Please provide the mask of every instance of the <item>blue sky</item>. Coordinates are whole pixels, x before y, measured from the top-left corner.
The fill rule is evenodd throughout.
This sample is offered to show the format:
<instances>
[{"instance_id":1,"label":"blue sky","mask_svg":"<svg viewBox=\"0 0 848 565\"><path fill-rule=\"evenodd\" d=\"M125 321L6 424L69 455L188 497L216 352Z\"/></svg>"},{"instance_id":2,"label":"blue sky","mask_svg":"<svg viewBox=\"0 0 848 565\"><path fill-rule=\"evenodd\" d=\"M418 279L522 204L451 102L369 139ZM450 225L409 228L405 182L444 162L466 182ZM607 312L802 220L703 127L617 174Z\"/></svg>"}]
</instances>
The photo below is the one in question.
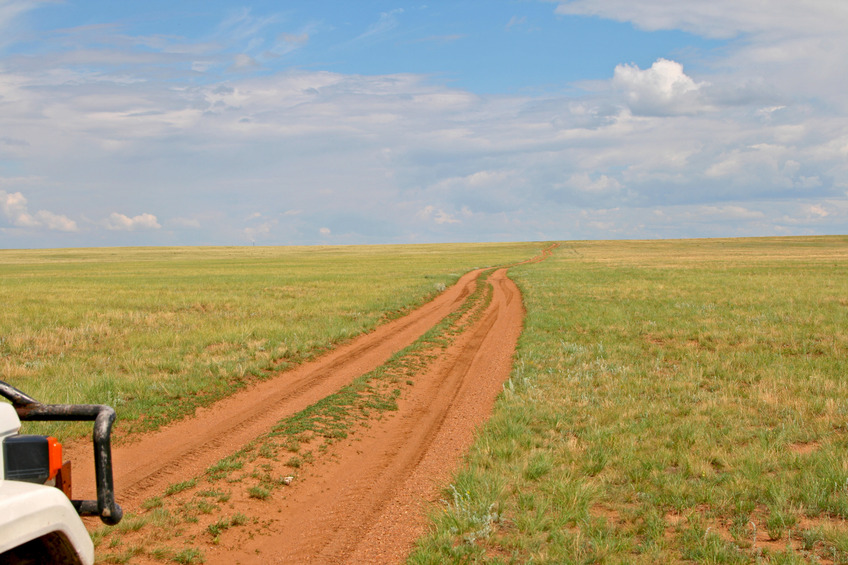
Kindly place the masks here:
<instances>
[{"instance_id":1,"label":"blue sky","mask_svg":"<svg viewBox=\"0 0 848 565\"><path fill-rule=\"evenodd\" d=\"M0 0L0 248L135 245L268 245L584 239L718 237L846 233L848 222L848 38L848 5L842 0L726 0L702 1L622 0L403 2L123 2Z\"/></svg>"}]
</instances>

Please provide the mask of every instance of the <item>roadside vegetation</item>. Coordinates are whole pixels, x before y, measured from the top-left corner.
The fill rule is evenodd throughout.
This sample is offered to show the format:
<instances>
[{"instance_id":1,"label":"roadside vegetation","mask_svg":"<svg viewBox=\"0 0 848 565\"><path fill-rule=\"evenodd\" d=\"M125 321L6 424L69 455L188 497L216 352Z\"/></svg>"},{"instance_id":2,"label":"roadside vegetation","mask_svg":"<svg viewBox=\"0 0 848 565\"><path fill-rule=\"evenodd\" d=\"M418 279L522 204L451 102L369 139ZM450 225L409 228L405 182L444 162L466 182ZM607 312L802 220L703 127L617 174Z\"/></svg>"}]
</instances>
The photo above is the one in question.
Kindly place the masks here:
<instances>
[{"instance_id":1,"label":"roadside vegetation","mask_svg":"<svg viewBox=\"0 0 848 565\"><path fill-rule=\"evenodd\" d=\"M505 385L494 414L434 513L431 533L420 541L408 563L848 563L848 280L848 237L769 239L566 243L545 262L512 268L509 274L522 289L528 313L511 379Z\"/></svg>"},{"instance_id":2,"label":"roadside vegetation","mask_svg":"<svg viewBox=\"0 0 848 565\"><path fill-rule=\"evenodd\" d=\"M43 402L111 404L119 413L117 440L133 432L154 429L278 371L307 360L425 302L473 268L524 260L538 252L538 244L403 245L399 246L89 249L0 251L0 378ZM57 434L89 434L90 426L69 424Z\"/></svg>"}]
</instances>

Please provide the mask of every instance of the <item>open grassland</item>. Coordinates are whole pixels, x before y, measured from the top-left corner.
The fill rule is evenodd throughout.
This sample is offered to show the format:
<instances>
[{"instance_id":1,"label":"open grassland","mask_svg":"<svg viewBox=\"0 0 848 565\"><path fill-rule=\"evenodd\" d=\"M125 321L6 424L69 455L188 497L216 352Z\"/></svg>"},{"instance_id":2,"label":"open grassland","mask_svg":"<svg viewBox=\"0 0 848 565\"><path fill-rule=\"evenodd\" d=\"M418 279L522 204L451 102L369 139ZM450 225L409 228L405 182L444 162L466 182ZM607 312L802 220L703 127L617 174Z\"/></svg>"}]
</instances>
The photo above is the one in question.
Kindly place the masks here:
<instances>
[{"instance_id":1,"label":"open grassland","mask_svg":"<svg viewBox=\"0 0 848 565\"><path fill-rule=\"evenodd\" d=\"M521 261L538 254L540 244L466 244L456 245L248 248L157 248L0 251L0 378L44 402L103 403L116 406L122 431L153 429L269 374L312 357L428 300L472 268Z\"/></svg>"},{"instance_id":2,"label":"open grassland","mask_svg":"<svg viewBox=\"0 0 848 565\"><path fill-rule=\"evenodd\" d=\"M848 237L640 242L588 242L563 244L549 261L513 268L510 273L522 289L528 313L513 374L464 468L445 492L446 505L435 514L433 530L410 558L410 563L848 563L848 245Z\"/></svg>"}]
</instances>

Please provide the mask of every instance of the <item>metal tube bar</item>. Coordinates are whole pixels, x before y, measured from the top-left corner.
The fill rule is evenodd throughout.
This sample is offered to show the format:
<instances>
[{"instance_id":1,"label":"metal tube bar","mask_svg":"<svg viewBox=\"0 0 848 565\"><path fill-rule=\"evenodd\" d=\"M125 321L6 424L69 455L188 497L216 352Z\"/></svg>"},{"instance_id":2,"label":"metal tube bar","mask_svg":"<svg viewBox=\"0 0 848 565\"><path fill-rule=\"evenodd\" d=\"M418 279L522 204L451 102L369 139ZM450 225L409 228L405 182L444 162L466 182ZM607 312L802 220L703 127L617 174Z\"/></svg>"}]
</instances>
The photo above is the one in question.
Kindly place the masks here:
<instances>
[{"instance_id":1,"label":"metal tube bar","mask_svg":"<svg viewBox=\"0 0 848 565\"><path fill-rule=\"evenodd\" d=\"M4 381L0 381L0 394L11 401L21 421L94 421L93 434L95 474L97 493L97 501L85 500L71 501L80 515L97 515L105 523L111 525L117 524L121 520L123 512L115 500L112 466L111 445L111 429L116 417L114 409L105 405L78 405L42 404Z\"/></svg>"}]
</instances>

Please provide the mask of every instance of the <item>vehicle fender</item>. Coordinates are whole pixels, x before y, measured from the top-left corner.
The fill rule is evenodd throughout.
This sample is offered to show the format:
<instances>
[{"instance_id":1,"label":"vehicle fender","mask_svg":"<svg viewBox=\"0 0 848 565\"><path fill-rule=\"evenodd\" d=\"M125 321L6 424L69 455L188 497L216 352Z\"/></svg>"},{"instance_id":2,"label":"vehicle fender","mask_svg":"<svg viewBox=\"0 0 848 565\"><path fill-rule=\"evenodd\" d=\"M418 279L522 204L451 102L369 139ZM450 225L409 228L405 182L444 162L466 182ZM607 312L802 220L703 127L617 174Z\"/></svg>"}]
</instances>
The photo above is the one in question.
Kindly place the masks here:
<instances>
[{"instance_id":1,"label":"vehicle fender","mask_svg":"<svg viewBox=\"0 0 848 565\"><path fill-rule=\"evenodd\" d=\"M65 537L76 552L82 565L91 565L94 560L94 547L86 529L68 498L60 491L52 487L17 481L0 480L0 554L25 543L53 533L58 533Z\"/></svg>"}]
</instances>

